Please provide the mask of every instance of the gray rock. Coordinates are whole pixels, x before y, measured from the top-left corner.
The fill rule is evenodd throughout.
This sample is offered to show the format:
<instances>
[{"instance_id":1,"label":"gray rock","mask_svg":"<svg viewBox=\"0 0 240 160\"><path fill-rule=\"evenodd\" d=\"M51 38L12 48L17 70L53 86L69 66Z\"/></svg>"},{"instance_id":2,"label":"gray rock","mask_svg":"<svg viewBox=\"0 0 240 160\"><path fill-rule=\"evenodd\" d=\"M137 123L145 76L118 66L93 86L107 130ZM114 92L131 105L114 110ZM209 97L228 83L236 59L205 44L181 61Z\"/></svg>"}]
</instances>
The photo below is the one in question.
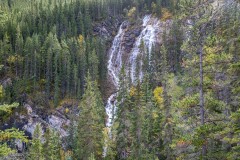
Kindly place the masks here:
<instances>
[{"instance_id":1,"label":"gray rock","mask_svg":"<svg viewBox=\"0 0 240 160\"><path fill-rule=\"evenodd\" d=\"M3 89L4 88L5 88L9 86L12 86L12 79L10 78L8 78L2 82Z\"/></svg>"},{"instance_id":2,"label":"gray rock","mask_svg":"<svg viewBox=\"0 0 240 160\"><path fill-rule=\"evenodd\" d=\"M22 152L24 149L24 144L21 140L17 139L16 138L15 143L17 150Z\"/></svg>"},{"instance_id":3,"label":"gray rock","mask_svg":"<svg viewBox=\"0 0 240 160\"><path fill-rule=\"evenodd\" d=\"M64 137L68 136L68 133L66 129L65 128L70 125L70 120L66 119L64 119L55 115L50 115L48 118L47 122L51 128L53 128L60 133L60 137Z\"/></svg>"},{"instance_id":4,"label":"gray rock","mask_svg":"<svg viewBox=\"0 0 240 160\"><path fill-rule=\"evenodd\" d=\"M30 115L31 115L33 111L31 106L28 104L24 104L24 108L27 110L27 114Z\"/></svg>"},{"instance_id":5,"label":"gray rock","mask_svg":"<svg viewBox=\"0 0 240 160\"><path fill-rule=\"evenodd\" d=\"M51 115L47 115L46 117L41 115L38 115L29 104L24 104L24 108L26 109L27 113L27 115L19 115L20 119L25 119L24 126L23 124L22 130L23 130L28 133L29 136L32 137L37 124L40 123L43 127L44 130L48 127L55 130L55 131L59 132L61 138L68 136L68 130L67 132L68 127L70 124L70 120L66 117L64 112L65 110L65 108L63 107L59 108L52 113ZM72 108L74 108L73 106Z\"/></svg>"},{"instance_id":6,"label":"gray rock","mask_svg":"<svg viewBox=\"0 0 240 160\"><path fill-rule=\"evenodd\" d=\"M122 29L126 29L128 27L128 23L127 22L122 25Z\"/></svg>"},{"instance_id":7,"label":"gray rock","mask_svg":"<svg viewBox=\"0 0 240 160\"><path fill-rule=\"evenodd\" d=\"M31 119L29 119L28 123L25 125L24 126L22 129L29 133L31 136L32 137L33 137L34 131L38 122L33 122L33 120Z\"/></svg>"},{"instance_id":8,"label":"gray rock","mask_svg":"<svg viewBox=\"0 0 240 160\"><path fill-rule=\"evenodd\" d=\"M94 35L97 35L104 39L108 41L111 41L113 39L114 33L116 33L123 20L123 17L119 16L120 17L115 17L109 16L107 19L101 22L94 25L93 29Z\"/></svg>"}]
</instances>

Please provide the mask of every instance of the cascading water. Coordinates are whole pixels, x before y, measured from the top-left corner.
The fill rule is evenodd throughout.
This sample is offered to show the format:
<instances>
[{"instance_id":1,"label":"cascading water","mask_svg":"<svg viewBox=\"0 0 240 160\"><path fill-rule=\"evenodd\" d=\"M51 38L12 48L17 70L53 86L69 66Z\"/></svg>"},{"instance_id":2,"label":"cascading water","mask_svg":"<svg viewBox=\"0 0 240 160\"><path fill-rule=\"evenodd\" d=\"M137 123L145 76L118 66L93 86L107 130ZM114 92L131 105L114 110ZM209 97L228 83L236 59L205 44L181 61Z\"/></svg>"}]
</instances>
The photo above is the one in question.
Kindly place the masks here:
<instances>
[{"instance_id":1,"label":"cascading water","mask_svg":"<svg viewBox=\"0 0 240 160\"><path fill-rule=\"evenodd\" d=\"M144 44L147 51L146 53L151 54L153 45L155 44L157 40L157 36L159 32L159 26L160 22L157 18L152 18L151 15L148 15L143 18L143 23L142 25L143 29L139 36L137 38L133 48L129 56L129 59L127 63L131 64L130 65L130 69L131 70L127 71L131 73L132 82L134 82L135 78L139 78L141 80L143 76L142 67L143 63L144 62L140 61L141 65L139 72L139 75L136 75L135 69L136 70L137 57L142 54L140 48L140 47L142 40ZM123 48L124 36L126 28L126 22L124 22L120 27L118 33L115 37L110 50L109 53L108 70L109 76L113 83L115 88L119 88L119 76L122 66L124 63L122 57L124 52ZM108 132L109 138L111 138L111 128L114 118L116 111L116 99L117 93L113 93L108 99L106 107L106 112L108 116L107 122L106 125ZM107 153L107 140L105 140L105 144L103 156L105 157Z\"/></svg>"},{"instance_id":2,"label":"cascading water","mask_svg":"<svg viewBox=\"0 0 240 160\"><path fill-rule=\"evenodd\" d=\"M140 79L140 81L143 77L143 73L142 68L143 63L142 61L138 62L140 63L138 73L136 73L137 61L138 56L143 55L143 54L140 47L143 42L144 46L144 47L146 51L143 51L148 54L149 54L149 58L151 56L152 48L154 44L155 44L157 40L157 36L160 31L159 27L160 21L156 18L151 18L151 15L148 15L144 17L143 22L143 29L140 35L137 39L132 50L132 52L129 59L131 78L133 84L135 81L135 79Z\"/></svg>"},{"instance_id":3,"label":"cascading water","mask_svg":"<svg viewBox=\"0 0 240 160\"><path fill-rule=\"evenodd\" d=\"M114 87L118 88L119 80L119 75L122 65L122 45L124 33L123 25L125 25L125 21L120 27L118 33L114 39L112 46L110 50L110 57L108 63L108 69L109 75L114 85ZM110 128L112 124L113 117L115 112L115 103L116 93L113 93L108 99L106 107L106 112L108 116L108 118L106 126Z\"/></svg>"},{"instance_id":4,"label":"cascading water","mask_svg":"<svg viewBox=\"0 0 240 160\"><path fill-rule=\"evenodd\" d=\"M124 34L125 29L123 29L123 26L126 25L126 22L123 22L119 29L118 33L114 39L112 46L109 52L108 70L109 76L113 83L115 88L118 88L119 84L119 75L122 65L122 45ZM113 122L114 116L116 112L116 98L117 94L115 93L114 92L108 99L106 107L106 112L108 117L106 125L108 132L109 137L111 138L111 127ZM107 153L107 140L105 140L105 144L103 156L105 157Z\"/></svg>"}]
</instances>

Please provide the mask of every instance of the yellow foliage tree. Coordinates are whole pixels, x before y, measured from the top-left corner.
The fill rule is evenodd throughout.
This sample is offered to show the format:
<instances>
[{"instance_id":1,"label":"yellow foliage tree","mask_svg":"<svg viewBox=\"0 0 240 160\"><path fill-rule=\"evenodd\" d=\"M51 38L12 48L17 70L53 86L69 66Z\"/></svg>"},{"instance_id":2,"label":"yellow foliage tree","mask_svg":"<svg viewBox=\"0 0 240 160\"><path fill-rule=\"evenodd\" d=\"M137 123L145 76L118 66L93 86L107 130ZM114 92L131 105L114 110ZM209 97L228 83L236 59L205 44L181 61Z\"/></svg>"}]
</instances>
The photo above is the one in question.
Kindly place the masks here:
<instances>
[{"instance_id":1,"label":"yellow foliage tree","mask_svg":"<svg viewBox=\"0 0 240 160\"><path fill-rule=\"evenodd\" d=\"M163 87L156 87L153 93L154 94L154 98L159 105L162 105L164 100L163 97Z\"/></svg>"},{"instance_id":2,"label":"yellow foliage tree","mask_svg":"<svg viewBox=\"0 0 240 160\"><path fill-rule=\"evenodd\" d=\"M80 44L80 45L84 43L84 39L83 35L79 35L78 40L78 41Z\"/></svg>"},{"instance_id":3,"label":"yellow foliage tree","mask_svg":"<svg viewBox=\"0 0 240 160\"><path fill-rule=\"evenodd\" d=\"M18 62L22 62L23 60L23 58L21 56L17 55L12 55L7 58L7 61L10 65L14 65L18 60Z\"/></svg>"},{"instance_id":4,"label":"yellow foliage tree","mask_svg":"<svg viewBox=\"0 0 240 160\"><path fill-rule=\"evenodd\" d=\"M161 20L164 21L169 20L167 19L172 19L172 15L173 16L171 12L166 8L163 8L162 11L162 16Z\"/></svg>"},{"instance_id":5,"label":"yellow foliage tree","mask_svg":"<svg viewBox=\"0 0 240 160\"><path fill-rule=\"evenodd\" d=\"M137 91L135 87L131 87L129 94L131 97L135 95L136 95L136 91Z\"/></svg>"},{"instance_id":6,"label":"yellow foliage tree","mask_svg":"<svg viewBox=\"0 0 240 160\"><path fill-rule=\"evenodd\" d=\"M136 11L137 11L136 7L132 7L129 11L127 15L130 20L130 21L134 20L134 19L136 15Z\"/></svg>"}]
</instances>

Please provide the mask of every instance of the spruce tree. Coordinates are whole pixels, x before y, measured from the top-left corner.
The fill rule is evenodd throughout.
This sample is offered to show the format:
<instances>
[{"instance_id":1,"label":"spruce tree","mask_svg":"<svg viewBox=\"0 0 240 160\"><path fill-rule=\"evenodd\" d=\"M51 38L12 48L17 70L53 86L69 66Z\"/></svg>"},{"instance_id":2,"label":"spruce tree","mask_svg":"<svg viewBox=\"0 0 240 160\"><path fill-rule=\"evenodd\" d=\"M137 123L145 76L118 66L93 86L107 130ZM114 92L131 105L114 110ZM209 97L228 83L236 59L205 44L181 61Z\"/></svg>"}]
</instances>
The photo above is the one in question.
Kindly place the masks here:
<instances>
[{"instance_id":1,"label":"spruce tree","mask_svg":"<svg viewBox=\"0 0 240 160\"><path fill-rule=\"evenodd\" d=\"M104 121L104 117L102 113L104 113L104 107L101 99L100 99L97 83L93 81L91 75L90 77L90 73L88 73L88 75L86 79L86 87L85 92L79 105L80 113L80 114L78 118L78 123L76 135L76 146L74 149L74 155L75 159L88 160L93 154L96 158L101 159L103 150L103 135Z\"/></svg>"},{"instance_id":2,"label":"spruce tree","mask_svg":"<svg viewBox=\"0 0 240 160\"><path fill-rule=\"evenodd\" d=\"M22 63L23 63L21 59L23 56L23 39L19 24L18 23L17 30L16 41L15 48L15 52L17 56L18 60L17 58L16 67L16 76L19 76L21 73L23 69L22 67ZM21 69L20 67L21 65Z\"/></svg>"},{"instance_id":3,"label":"spruce tree","mask_svg":"<svg viewBox=\"0 0 240 160\"><path fill-rule=\"evenodd\" d=\"M39 160L43 160L45 159L44 156L43 138L43 132L41 124L37 124L33 134L33 139L32 137L31 145L28 152L27 159L32 160L32 159Z\"/></svg>"},{"instance_id":4,"label":"spruce tree","mask_svg":"<svg viewBox=\"0 0 240 160\"><path fill-rule=\"evenodd\" d=\"M44 156L46 160L54 160L61 159L61 152L60 152L61 150L60 137L58 133L52 129L48 128L47 129L44 135L44 137L45 141L43 145L44 149L43 148L44 152Z\"/></svg>"},{"instance_id":5,"label":"spruce tree","mask_svg":"<svg viewBox=\"0 0 240 160\"><path fill-rule=\"evenodd\" d=\"M27 137L24 136L24 132L17 129L11 128L13 129L9 129L3 130L5 131L0 130L0 158L3 158L11 154L16 153L16 151L15 149L11 147L12 141L13 143L15 139L21 140L23 142L28 142L28 141ZM0 85L0 121L2 122L12 114L13 109L18 107L19 105L18 103L14 103L10 105L5 104L1 104L2 101L4 96L4 91L2 86Z\"/></svg>"},{"instance_id":6,"label":"spruce tree","mask_svg":"<svg viewBox=\"0 0 240 160\"><path fill-rule=\"evenodd\" d=\"M118 107L117 114L117 118L115 123L117 123L116 136L117 156L118 159L127 159L129 156L130 148L131 144L130 127L130 121L131 103L130 96L128 92L128 87L129 83L127 80L124 68L122 68L119 80L119 92L117 98L117 109Z\"/></svg>"}]
</instances>

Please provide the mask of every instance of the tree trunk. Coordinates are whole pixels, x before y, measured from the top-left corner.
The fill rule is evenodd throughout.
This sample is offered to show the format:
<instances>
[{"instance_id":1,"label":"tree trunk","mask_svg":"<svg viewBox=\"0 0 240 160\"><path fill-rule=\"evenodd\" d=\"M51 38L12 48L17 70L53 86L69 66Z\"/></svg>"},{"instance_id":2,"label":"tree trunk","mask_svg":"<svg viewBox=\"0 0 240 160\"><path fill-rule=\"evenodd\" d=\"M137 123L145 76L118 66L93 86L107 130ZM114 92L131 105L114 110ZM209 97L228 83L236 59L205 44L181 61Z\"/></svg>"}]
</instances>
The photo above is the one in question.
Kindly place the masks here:
<instances>
[{"instance_id":1,"label":"tree trunk","mask_svg":"<svg viewBox=\"0 0 240 160\"><path fill-rule=\"evenodd\" d=\"M203 49L201 45L200 54L199 52L200 60L200 111L201 121L201 125L204 125L205 123L205 117L204 102L203 84ZM202 159L203 157L203 160L206 155L206 144L203 144L202 147ZM203 134L203 138L202 136L203 140L205 138Z\"/></svg>"}]
</instances>

